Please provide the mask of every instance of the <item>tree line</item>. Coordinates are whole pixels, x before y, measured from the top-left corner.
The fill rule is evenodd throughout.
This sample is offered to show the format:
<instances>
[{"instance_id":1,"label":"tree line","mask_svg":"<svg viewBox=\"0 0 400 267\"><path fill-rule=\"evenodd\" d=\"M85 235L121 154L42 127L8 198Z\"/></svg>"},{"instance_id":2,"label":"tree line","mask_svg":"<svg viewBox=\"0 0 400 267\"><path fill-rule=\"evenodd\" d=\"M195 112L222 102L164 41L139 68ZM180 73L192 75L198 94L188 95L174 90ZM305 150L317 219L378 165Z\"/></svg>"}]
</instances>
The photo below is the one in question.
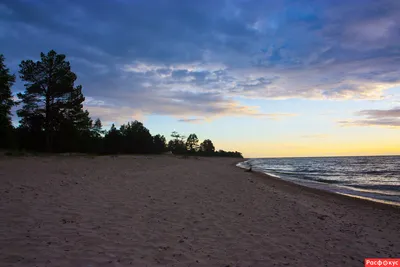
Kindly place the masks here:
<instances>
[{"instance_id":1,"label":"tree line","mask_svg":"<svg viewBox=\"0 0 400 267\"><path fill-rule=\"evenodd\" d=\"M66 56L51 50L47 54L41 53L39 61L23 60L19 66L19 74L25 88L24 92L13 95L11 90L16 80L16 76L6 67L4 55L0 55L0 148L4 149L23 150L40 152L59 153L69 152L103 154L155 154L170 151L175 154L181 154L209 156L243 157L240 152L216 150L211 140L207 139L200 143L195 133L186 137L172 131L171 138L168 143L164 136L159 134L152 136L149 130L140 122L135 120L122 125L117 129L113 123L109 130L104 130L100 118L92 120L88 111L84 109L83 104L85 100L81 85L75 85L77 77L71 69L70 63L66 60ZM14 106L18 107L17 114L20 119L18 127L14 127L11 120L12 114L11 110Z\"/></svg>"}]
</instances>

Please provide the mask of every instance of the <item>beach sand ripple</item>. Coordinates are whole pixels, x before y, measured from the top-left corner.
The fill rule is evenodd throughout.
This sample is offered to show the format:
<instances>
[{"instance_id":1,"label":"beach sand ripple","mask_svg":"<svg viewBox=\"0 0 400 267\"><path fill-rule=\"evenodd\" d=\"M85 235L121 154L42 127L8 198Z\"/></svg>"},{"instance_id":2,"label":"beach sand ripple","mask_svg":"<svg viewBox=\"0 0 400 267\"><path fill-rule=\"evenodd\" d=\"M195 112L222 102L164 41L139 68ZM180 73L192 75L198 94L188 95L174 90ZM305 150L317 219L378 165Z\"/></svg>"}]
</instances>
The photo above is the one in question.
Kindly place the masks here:
<instances>
[{"instance_id":1,"label":"beach sand ripple","mask_svg":"<svg viewBox=\"0 0 400 267\"><path fill-rule=\"evenodd\" d=\"M222 266L362 266L365 257L400 257L400 213L398 208L349 198L295 185L259 174L248 173L234 166L237 159L205 158L187 159L165 156L73 157L54 156L50 157L0 158L0 266Z\"/></svg>"}]
</instances>

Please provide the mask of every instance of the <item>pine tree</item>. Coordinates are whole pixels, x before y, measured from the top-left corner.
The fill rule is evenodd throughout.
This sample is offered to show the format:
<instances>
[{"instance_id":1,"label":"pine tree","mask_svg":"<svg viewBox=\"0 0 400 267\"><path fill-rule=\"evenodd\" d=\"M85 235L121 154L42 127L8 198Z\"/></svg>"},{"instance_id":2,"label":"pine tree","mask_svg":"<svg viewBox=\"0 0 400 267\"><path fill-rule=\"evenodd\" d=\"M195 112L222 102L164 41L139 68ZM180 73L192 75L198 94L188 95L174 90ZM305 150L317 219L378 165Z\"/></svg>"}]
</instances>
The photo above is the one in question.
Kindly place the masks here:
<instances>
[{"instance_id":1,"label":"pine tree","mask_svg":"<svg viewBox=\"0 0 400 267\"><path fill-rule=\"evenodd\" d=\"M83 110L83 103L84 99L81 86L74 87L74 83L77 77L71 70L70 63L65 60L66 56L62 54L58 54L52 49L47 55L41 52L41 60L36 62L30 60L22 61L20 65L20 70L21 78L25 83L25 92L17 95L22 100L23 106L17 113L21 118L21 126L31 132L44 132L46 152L54 149L53 143L55 138L59 137L59 131L68 129L72 132L78 131L79 133L90 130L91 122L88 112Z\"/></svg>"},{"instance_id":2,"label":"pine tree","mask_svg":"<svg viewBox=\"0 0 400 267\"><path fill-rule=\"evenodd\" d=\"M94 123L91 130L92 130L92 136L96 138L100 138L104 132L102 129L102 123L100 119L98 118L97 118Z\"/></svg>"},{"instance_id":3,"label":"pine tree","mask_svg":"<svg viewBox=\"0 0 400 267\"><path fill-rule=\"evenodd\" d=\"M60 128L55 135L58 141L57 145L53 148L63 151L88 152L92 149L90 144L92 124L93 124L88 111L83 109L83 102L86 100L82 93L82 86L78 86L69 93L69 95L64 101L59 103L60 111L60 116L58 120L60 123Z\"/></svg>"},{"instance_id":4,"label":"pine tree","mask_svg":"<svg viewBox=\"0 0 400 267\"><path fill-rule=\"evenodd\" d=\"M156 153L162 153L166 151L167 146L165 137L162 135L158 134L154 136L153 137L153 152Z\"/></svg>"},{"instance_id":5,"label":"pine tree","mask_svg":"<svg viewBox=\"0 0 400 267\"><path fill-rule=\"evenodd\" d=\"M115 154L120 153L121 143L122 139L120 131L116 128L114 124L113 123L110 129L106 134L104 138L104 148L106 153L109 154Z\"/></svg>"},{"instance_id":6,"label":"pine tree","mask_svg":"<svg viewBox=\"0 0 400 267\"><path fill-rule=\"evenodd\" d=\"M12 134L13 130L11 120L11 109L14 104L11 88L15 81L15 76L10 74L9 69L5 67L4 61L5 59L3 55L0 55L0 147L4 148L9 147L12 138Z\"/></svg>"},{"instance_id":7,"label":"pine tree","mask_svg":"<svg viewBox=\"0 0 400 267\"><path fill-rule=\"evenodd\" d=\"M74 88L65 104L65 117L64 119L72 124L75 130L76 130L80 133L89 133L92 127L92 121L89 116L89 112L83 109L83 103L85 99L82 92L82 87L80 85Z\"/></svg>"},{"instance_id":8,"label":"pine tree","mask_svg":"<svg viewBox=\"0 0 400 267\"><path fill-rule=\"evenodd\" d=\"M196 134L190 134L188 138L187 139L186 144L186 148L188 152L194 153L198 151L199 147L198 141L199 142L198 138Z\"/></svg>"},{"instance_id":9,"label":"pine tree","mask_svg":"<svg viewBox=\"0 0 400 267\"><path fill-rule=\"evenodd\" d=\"M215 148L212 141L209 139L207 139L203 141L200 145L200 151L206 154L210 155L214 153L215 152Z\"/></svg>"},{"instance_id":10,"label":"pine tree","mask_svg":"<svg viewBox=\"0 0 400 267\"><path fill-rule=\"evenodd\" d=\"M135 121L126 123L128 124L120 126L120 132L122 136L124 153L148 153L152 152L153 144L153 138L151 135L149 130L139 121L135 120Z\"/></svg>"}]
</instances>

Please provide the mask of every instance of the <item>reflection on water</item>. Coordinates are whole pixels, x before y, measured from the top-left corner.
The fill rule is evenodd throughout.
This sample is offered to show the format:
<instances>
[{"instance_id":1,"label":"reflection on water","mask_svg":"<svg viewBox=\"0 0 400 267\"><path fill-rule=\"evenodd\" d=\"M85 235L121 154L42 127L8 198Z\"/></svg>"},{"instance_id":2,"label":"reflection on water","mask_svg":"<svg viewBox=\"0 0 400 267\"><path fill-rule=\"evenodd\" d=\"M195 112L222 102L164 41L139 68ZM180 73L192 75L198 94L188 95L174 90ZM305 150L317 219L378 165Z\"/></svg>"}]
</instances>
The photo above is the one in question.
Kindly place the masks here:
<instances>
[{"instance_id":1,"label":"reflection on water","mask_svg":"<svg viewBox=\"0 0 400 267\"><path fill-rule=\"evenodd\" d=\"M380 202L400 205L400 156L371 156L367 157L341 157L297 158L266 158L252 159L238 164L239 167L248 168L250 165L254 171L258 171L303 185L337 193Z\"/></svg>"}]
</instances>

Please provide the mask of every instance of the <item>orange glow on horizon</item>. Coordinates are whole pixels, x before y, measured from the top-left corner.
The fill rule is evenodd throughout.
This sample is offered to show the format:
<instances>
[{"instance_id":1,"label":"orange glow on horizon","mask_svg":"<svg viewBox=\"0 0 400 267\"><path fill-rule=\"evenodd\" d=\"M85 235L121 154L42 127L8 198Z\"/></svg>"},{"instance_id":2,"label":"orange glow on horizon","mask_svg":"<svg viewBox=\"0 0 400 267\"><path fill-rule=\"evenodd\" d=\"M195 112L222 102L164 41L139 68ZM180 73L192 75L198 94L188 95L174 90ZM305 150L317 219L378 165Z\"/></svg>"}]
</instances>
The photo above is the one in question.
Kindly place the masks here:
<instances>
[{"instance_id":1,"label":"orange glow on horizon","mask_svg":"<svg viewBox=\"0 0 400 267\"><path fill-rule=\"evenodd\" d=\"M328 156L362 156L385 155L400 155L400 140L396 140L397 142L384 141L377 143L372 143L336 142L302 142L296 143L284 142L280 143L264 142L247 142L245 143L215 142L217 149L240 151L245 158L262 157L305 157Z\"/></svg>"}]
</instances>

